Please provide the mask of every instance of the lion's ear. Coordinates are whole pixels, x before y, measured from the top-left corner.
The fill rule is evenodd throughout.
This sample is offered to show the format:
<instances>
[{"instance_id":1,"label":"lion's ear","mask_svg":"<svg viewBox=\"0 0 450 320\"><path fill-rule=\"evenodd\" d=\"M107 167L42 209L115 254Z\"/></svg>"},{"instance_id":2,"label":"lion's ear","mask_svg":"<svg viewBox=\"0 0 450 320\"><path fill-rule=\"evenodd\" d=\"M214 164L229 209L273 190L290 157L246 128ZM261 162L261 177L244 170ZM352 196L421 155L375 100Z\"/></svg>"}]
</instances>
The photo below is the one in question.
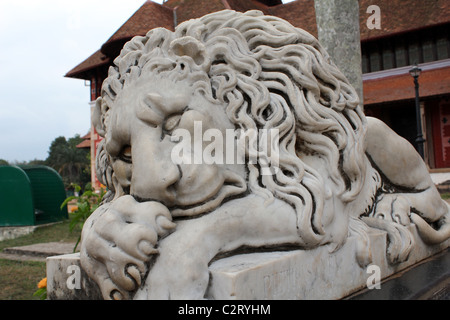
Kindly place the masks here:
<instances>
[{"instance_id":1,"label":"lion's ear","mask_svg":"<svg viewBox=\"0 0 450 320\"><path fill-rule=\"evenodd\" d=\"M103 120L104 119L102 109L102 99L100 96L96 101L94 107L94 109L92 115L92 122L95 129L100 136L104 137L105 135L105 128Z\"/></svg>"},{"instance_id":2,"label":"lion's ear","mask_svg":"<svg viewBox=\"0 0 450 320\"><path fill-rule=\"evenodd\" d=\"M181 38L176 39L170 44L170 48L173 53L178 56L187 56L192 58L195 63L199 66L206 68L209 64L209 59L204 45L199 41L194 38L189 36L186 36Z\"/></svg>"}]
</instances>

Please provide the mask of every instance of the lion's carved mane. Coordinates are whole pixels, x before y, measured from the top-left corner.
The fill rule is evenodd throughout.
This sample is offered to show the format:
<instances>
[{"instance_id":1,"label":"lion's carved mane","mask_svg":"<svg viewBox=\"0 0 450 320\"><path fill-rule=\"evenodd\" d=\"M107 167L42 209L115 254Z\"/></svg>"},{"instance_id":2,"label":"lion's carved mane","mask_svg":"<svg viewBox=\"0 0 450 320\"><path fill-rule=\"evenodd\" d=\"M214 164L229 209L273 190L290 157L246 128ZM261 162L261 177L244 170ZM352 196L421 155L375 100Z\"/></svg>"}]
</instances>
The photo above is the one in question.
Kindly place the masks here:
<instances>
[{"instance_id":1,"label":"lion's carved mane","mask_svg":"<svg viewBox=\"0 0 450 320\"><path fill-rule=\"evenodd\" d=\"M226 113L238 129L278 129L280 134L279 149L279 169L274 176L261 176L259 164L248 164L248 187L252 192L281 199L293 206L298 214L298 232L308 247L323 243L322 216L324 198L327 193L324 187L326 177L301 159L320 158L326 162L329 177L335 185L334 193L344 202L351 202L360 192L365 182L365 170L366 162L362 142L366 129L366 121L360 107L357 94L344 76L331 61L316 39L305 31L294 27L285 21L271 16L264 16L258 11L250 11L244 14L231 11L224 11L183 23L173 32L160 28L152 30L144 37L136 37L126 44L119 57L115 60L103 85L102 98L97 101L102 112L101 135L105 135L108 127L108 110L113 107L115 98L120 91L143 73L161 74L175 81L181 81L189 75L195 79L196 90L202 90L209 99L218 100L227 104ZM100 146L97 158L97 175L112 193L106 199L110 200L119 193L105 149Z\"/></svg>"}]
</instances>

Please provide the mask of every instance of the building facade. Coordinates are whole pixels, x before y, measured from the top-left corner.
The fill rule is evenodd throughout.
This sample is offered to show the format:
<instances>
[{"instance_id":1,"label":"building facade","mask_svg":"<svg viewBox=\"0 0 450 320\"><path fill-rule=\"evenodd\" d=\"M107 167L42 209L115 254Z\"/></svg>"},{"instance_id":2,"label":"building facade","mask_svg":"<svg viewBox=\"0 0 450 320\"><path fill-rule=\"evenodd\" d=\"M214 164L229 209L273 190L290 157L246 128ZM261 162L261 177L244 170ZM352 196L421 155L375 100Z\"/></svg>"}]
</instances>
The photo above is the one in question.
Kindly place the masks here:
<instances>
[{"instance_id":1,"label":"building facade","mask_svg":"<svg viewBox=\"0 0 450 320\"><path fill-rule=\"evenodd\" d=\"M360 0L360 33L362 57L364 108L366 114L380 118L399 134L416 146L417 126L414 83L409 71L416 63L422 70L418 79L420 100L420 117L424 142L424 158L431 172L446 172L450 174L450 4L448 0ZM223 9L230 9L242 12L255 9L260 10L267 14L280 17L318 37L313 0L298 0L284 4L279 0L169 0L161 5L147 0L97 51L66 74L66 77L82 79L90 82L90 101L92 109L94 101L101 95L101 86L114 59L118 56L123 45L134 36L146 34L151 28L162 27L172 30L181 22ZM101 139L92 126L90 140L92 167L92 181L94 186L100 187L95 175L94 163L97 146Z\"/></svg>"}]
</instances>

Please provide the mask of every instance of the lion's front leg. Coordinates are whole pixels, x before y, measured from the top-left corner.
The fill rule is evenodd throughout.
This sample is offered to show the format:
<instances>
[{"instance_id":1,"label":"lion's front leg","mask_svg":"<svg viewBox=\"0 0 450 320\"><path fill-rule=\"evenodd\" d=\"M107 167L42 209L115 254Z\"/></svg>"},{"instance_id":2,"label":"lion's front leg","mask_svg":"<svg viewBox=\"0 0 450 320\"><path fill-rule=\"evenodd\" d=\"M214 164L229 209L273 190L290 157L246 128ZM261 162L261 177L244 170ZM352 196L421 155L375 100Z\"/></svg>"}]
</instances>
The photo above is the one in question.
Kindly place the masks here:
<instances>
[{"instance_id":1,"label":"lion's front leg","mask_svg":"<svg viewBox=\"0 0 450 320\"><path fill-rule=\"evenodd\" d=\"M162 240L159 246L159 255L149 273L144 286L136 295L134 299L203 299L209 282L209 264L218 254L231 251L243 246L259 247L264 245L291 244L297 243L299 239L296 227L296 215L294 210L284 202L276 200L270 205L264 206L264 199L251 194L245 198L229 201L215 211L201 217L177 222L177 231Z\"/></svg>"}]
</instances>

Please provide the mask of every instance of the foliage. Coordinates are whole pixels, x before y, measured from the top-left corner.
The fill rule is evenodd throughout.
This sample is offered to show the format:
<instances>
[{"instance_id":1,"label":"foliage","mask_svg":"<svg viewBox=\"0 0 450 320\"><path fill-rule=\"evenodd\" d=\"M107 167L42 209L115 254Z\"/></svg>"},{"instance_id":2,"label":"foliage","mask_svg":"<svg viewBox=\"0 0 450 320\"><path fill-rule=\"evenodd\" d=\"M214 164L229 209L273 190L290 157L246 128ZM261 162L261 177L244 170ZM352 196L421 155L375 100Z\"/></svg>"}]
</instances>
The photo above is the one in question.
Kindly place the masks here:
<instances>
[{"instance_id":1,"label":"foliage","mask_svg":"<svg viewBox=\"0 0 450 320\"><path fill-rule=\"evenodd\" d=\"M17 160L11 163L13 165L21 166L24 165L46 165L46 164L45 160L33 159L35 160L25 161L17 161Z\"/></svg>"},{"instance_id":2,"label":"foliage","mask_svg":"<svg viewBox=\"0 0 450 320\"><path fill-rule=\"evenodd\" d=\"M41 300L45 300L47 297L47 278L43 278L38 284L38 290L34 292L33 296L36 296L40 298Z\"/></svg>"},{"instance_id":3,"label":"foliage","mask_svg":"<svg viewBox=\"0 0 450 320\"><path fill-rule=\"evenodd\" d=\"M56 170L62 177L65 187L68 188L73 183L83 186L90 181L90 154L89 150L75 147L84 140L77 134L73 137L66 140L66 138L62 136L56 138L52 142L49 149L49 154L44 163Z\"/></svg>"},{"instance_id":4,"label":"foliage","mask_svg":"<svg viewBox=\"0 0 450 320\"><path fill-rule=\"evenodd\" d=\"M70 196L65 199L61 206L61 209L70 202L74 201L76 208L70 215L70 222L69 227L71 233L77 225L81 230L84 224L84 223L89 216L97 209L100 204L105 193L105 190L101 189L101 191L99 194L92 190L89 185L87 185L84 192L80 195ZM75 188L75 192L78 193L81 191L81 187L76 184L71 184ZM78 238L73 251L75 252L81 239L81 234Z\"/></svg>"}]
</instances>

